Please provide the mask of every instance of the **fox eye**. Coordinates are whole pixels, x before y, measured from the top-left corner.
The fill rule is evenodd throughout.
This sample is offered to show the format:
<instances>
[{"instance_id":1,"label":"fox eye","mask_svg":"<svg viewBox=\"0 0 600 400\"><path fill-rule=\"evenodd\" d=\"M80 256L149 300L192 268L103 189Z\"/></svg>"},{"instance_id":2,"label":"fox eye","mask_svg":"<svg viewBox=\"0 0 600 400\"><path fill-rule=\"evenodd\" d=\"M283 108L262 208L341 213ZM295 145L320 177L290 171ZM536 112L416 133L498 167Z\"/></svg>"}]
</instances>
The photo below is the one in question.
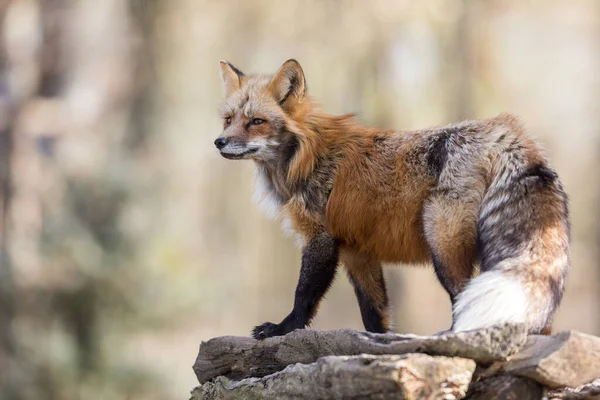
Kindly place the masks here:
<instances>
[{"instance_id":1,"label":"fox eye","mask_svg":"<svg viewBox=\"0 0 600 400\"><path fill-rule=\"evenodd\" d=\"M225 125L230 125L231 123L231 117L226 117L225 120Z\"/></svg>"},{"instance_id":2,"label":"fox eye","mask_svg":"<svg viewBox=\"0 0 600 400\"><path fill-rule=\"evenodd\" d=\"M255 125L259 125L264 123L265 121L265 120L257 118L255 118L252 120L252 124Z\"/></svg>"}]
</instances>

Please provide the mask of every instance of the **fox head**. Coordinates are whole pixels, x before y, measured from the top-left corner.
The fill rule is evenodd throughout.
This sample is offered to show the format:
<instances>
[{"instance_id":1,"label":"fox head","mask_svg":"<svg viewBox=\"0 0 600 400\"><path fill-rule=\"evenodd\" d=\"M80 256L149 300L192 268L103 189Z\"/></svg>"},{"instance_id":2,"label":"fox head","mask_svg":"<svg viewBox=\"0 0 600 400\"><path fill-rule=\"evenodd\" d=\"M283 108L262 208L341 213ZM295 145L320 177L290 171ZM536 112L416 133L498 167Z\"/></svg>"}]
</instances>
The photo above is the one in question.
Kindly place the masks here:
<instances>
[{"instance_id":1,"label":"fox head","mask_svg":"<svg viewBox=\"0 0 600 400\"><path fill-rule=\"evenodd\" d=\"M273 76L252 75L248 76L228 62L220 61L222 79L226 96L222 109L223 132L214 142L223 157L230 159L251 159L261 162L269 162L277 159L285 149L294 146L295 139L292 133L297 125L301 124L310 106L306 92L305 76L299 63L292 59L285 62Z\"/></svg>"}]
</instances>

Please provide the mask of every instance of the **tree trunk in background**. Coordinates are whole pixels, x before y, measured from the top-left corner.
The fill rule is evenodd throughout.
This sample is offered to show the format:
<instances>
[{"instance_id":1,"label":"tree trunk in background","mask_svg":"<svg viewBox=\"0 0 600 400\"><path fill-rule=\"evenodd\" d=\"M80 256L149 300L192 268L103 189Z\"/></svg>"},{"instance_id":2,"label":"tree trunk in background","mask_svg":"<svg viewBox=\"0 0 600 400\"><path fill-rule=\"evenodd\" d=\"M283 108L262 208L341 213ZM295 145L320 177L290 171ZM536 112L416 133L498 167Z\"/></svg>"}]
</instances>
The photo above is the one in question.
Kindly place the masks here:
<instances>
[{"instance_id":1,"label":"tree trunk in background","mask_svg":"<svg viewBox=\"0 0 600 400\"><path fill-rule=\"evenodd\" d=\"M19 291L15 284L14 260L11 251L14 227L14 196L15 192L14 169L16 133L19 118L23 108L34 91L26 73L35 74L37 69L34 54L37 47L30 41L26 40L28 34L37 34L37 27L33 24L37 10L34 5L15 2L0 3L0 83L0 255L0 389L0 395L18 398L25 377L17 372L29 364L19 357L18 341L13 330L18 305ZM22 30L15 34L14 29L18 26Z\"/></svg>"},{"instance_id":2,"label":"tree trunk in background","mask_svg":"<svg viewBox=\"0 0 600 400\"><path fill-rule=\"evenodd\" d=\"M596 74L596 95L597 93L595 110L600 110L600 78ZM596 54L596 64L600 67L600 40L596 42L597 47ZM600 138L600 113L597 113L596 132L596 138ZM597 197L597 206L598 210L596 214L600 216L600 185L597 185L598 194ZM600 38L600 17L596 19L596 37ZM595 1L596 15L600 16L600 1ZM600 260L600 246L596 246L596 260ZM595 331L600 333L600 319L598 319ZM596 237L600 240L600 224L598 224ZM600 292L596 292L597 300L596 304L600 304ZM598 140L598 147L597 154L600 155L600 140ZM597 274L597 275L600 280L600 274ZM600 287L600 281L597 286Z\"/></svg>"},{"instance_id":3,"label":"tree trunk in background","mask_svg":"<svg viewBox=\"0 0 600 400\"><path fill-rule=\"evenodd\" d=\"M0 387L6 388L10 386L11 382L10 365L14 350L13 336L11 329L14 312L14 293L10 254L8 248L9 220L11 193L11 159L13 143L12 134L14 111L11 106L11 100L9 96L9 89L6 81L7 77L8 57L4 41L0 41L0 90ZM0 6L0 16L5 14L8 4L4 1ZM3 18L0 18L0 33L4 30Z\"/></svg>"}]
</instances>

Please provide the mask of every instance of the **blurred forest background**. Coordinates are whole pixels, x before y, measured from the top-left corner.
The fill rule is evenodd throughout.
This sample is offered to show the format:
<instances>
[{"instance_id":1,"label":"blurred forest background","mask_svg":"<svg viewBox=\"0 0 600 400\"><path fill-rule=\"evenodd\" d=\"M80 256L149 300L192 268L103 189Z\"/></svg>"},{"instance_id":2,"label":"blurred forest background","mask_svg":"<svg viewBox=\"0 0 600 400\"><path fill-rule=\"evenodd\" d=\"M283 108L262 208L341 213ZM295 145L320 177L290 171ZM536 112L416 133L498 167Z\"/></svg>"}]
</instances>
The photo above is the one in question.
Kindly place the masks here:
<instances>
[{"instance_id":1,"label":"blurred forest background","mask_svg":"<svg viewBox=\"0 0 600 400\"><path fill-rule=\"evenodd\" d=\"M570 193L573 224L573 261L566 294L554 327L600 334L600 31L600 1L437 0L314 1L119 0L0 0L0 399L185 399L196 381L191 369L200 341L218 335L247 335L254 324L282 319L291 308L300 260L298 248L251 202L253 163L223 160L212 144L222 129L218 109L222 96L218 60L227 59L246 72L274 72L287 58L297 58L304 67L310 92L331 113L357 112L362 122L382 128L417 129L464 119L491 117L505 110L520 115L531 133L541 141ZM430 334L450 326L450 305L431 268L391 268L386 271L397 331ZM363 328L353 293L344 275L340 273L314 324L315 329Z\"/></svg>"}]
</instances>

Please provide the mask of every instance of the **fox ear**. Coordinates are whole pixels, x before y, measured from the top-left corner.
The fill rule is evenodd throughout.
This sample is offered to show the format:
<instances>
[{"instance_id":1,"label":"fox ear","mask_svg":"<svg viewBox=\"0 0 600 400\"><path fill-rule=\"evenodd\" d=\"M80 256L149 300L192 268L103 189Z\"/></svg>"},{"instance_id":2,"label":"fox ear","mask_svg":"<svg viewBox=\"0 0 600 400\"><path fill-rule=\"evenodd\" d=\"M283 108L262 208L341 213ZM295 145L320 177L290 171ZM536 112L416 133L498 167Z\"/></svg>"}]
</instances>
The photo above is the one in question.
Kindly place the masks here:
<instances>
[{"instance_id":1,"label":"fox ear","mask_svg":"<svg viewBox=\"0 0 600 400\"><path fill-rule=\"evenodd\" d=\"M220 63L221 71L221 75L226 95L228 95L234 91L240 88L241 84L241 79L244 75L244 73L230 63L222 60Z\"/></svg>"},{"instance_id":2,"label":"fox ear","mask_svg":"<svg viewBox=\"0 0 600 400\"><path fill-rule=\"evenodd\" d=\"M283 64L274 76L269 84L269 88L274 94L277 100L282 107L293 99L300 100L306 95L306 90L305 77L302 69L299 63L295 59L290 59Z\"/></svg>"}]
</instances>

